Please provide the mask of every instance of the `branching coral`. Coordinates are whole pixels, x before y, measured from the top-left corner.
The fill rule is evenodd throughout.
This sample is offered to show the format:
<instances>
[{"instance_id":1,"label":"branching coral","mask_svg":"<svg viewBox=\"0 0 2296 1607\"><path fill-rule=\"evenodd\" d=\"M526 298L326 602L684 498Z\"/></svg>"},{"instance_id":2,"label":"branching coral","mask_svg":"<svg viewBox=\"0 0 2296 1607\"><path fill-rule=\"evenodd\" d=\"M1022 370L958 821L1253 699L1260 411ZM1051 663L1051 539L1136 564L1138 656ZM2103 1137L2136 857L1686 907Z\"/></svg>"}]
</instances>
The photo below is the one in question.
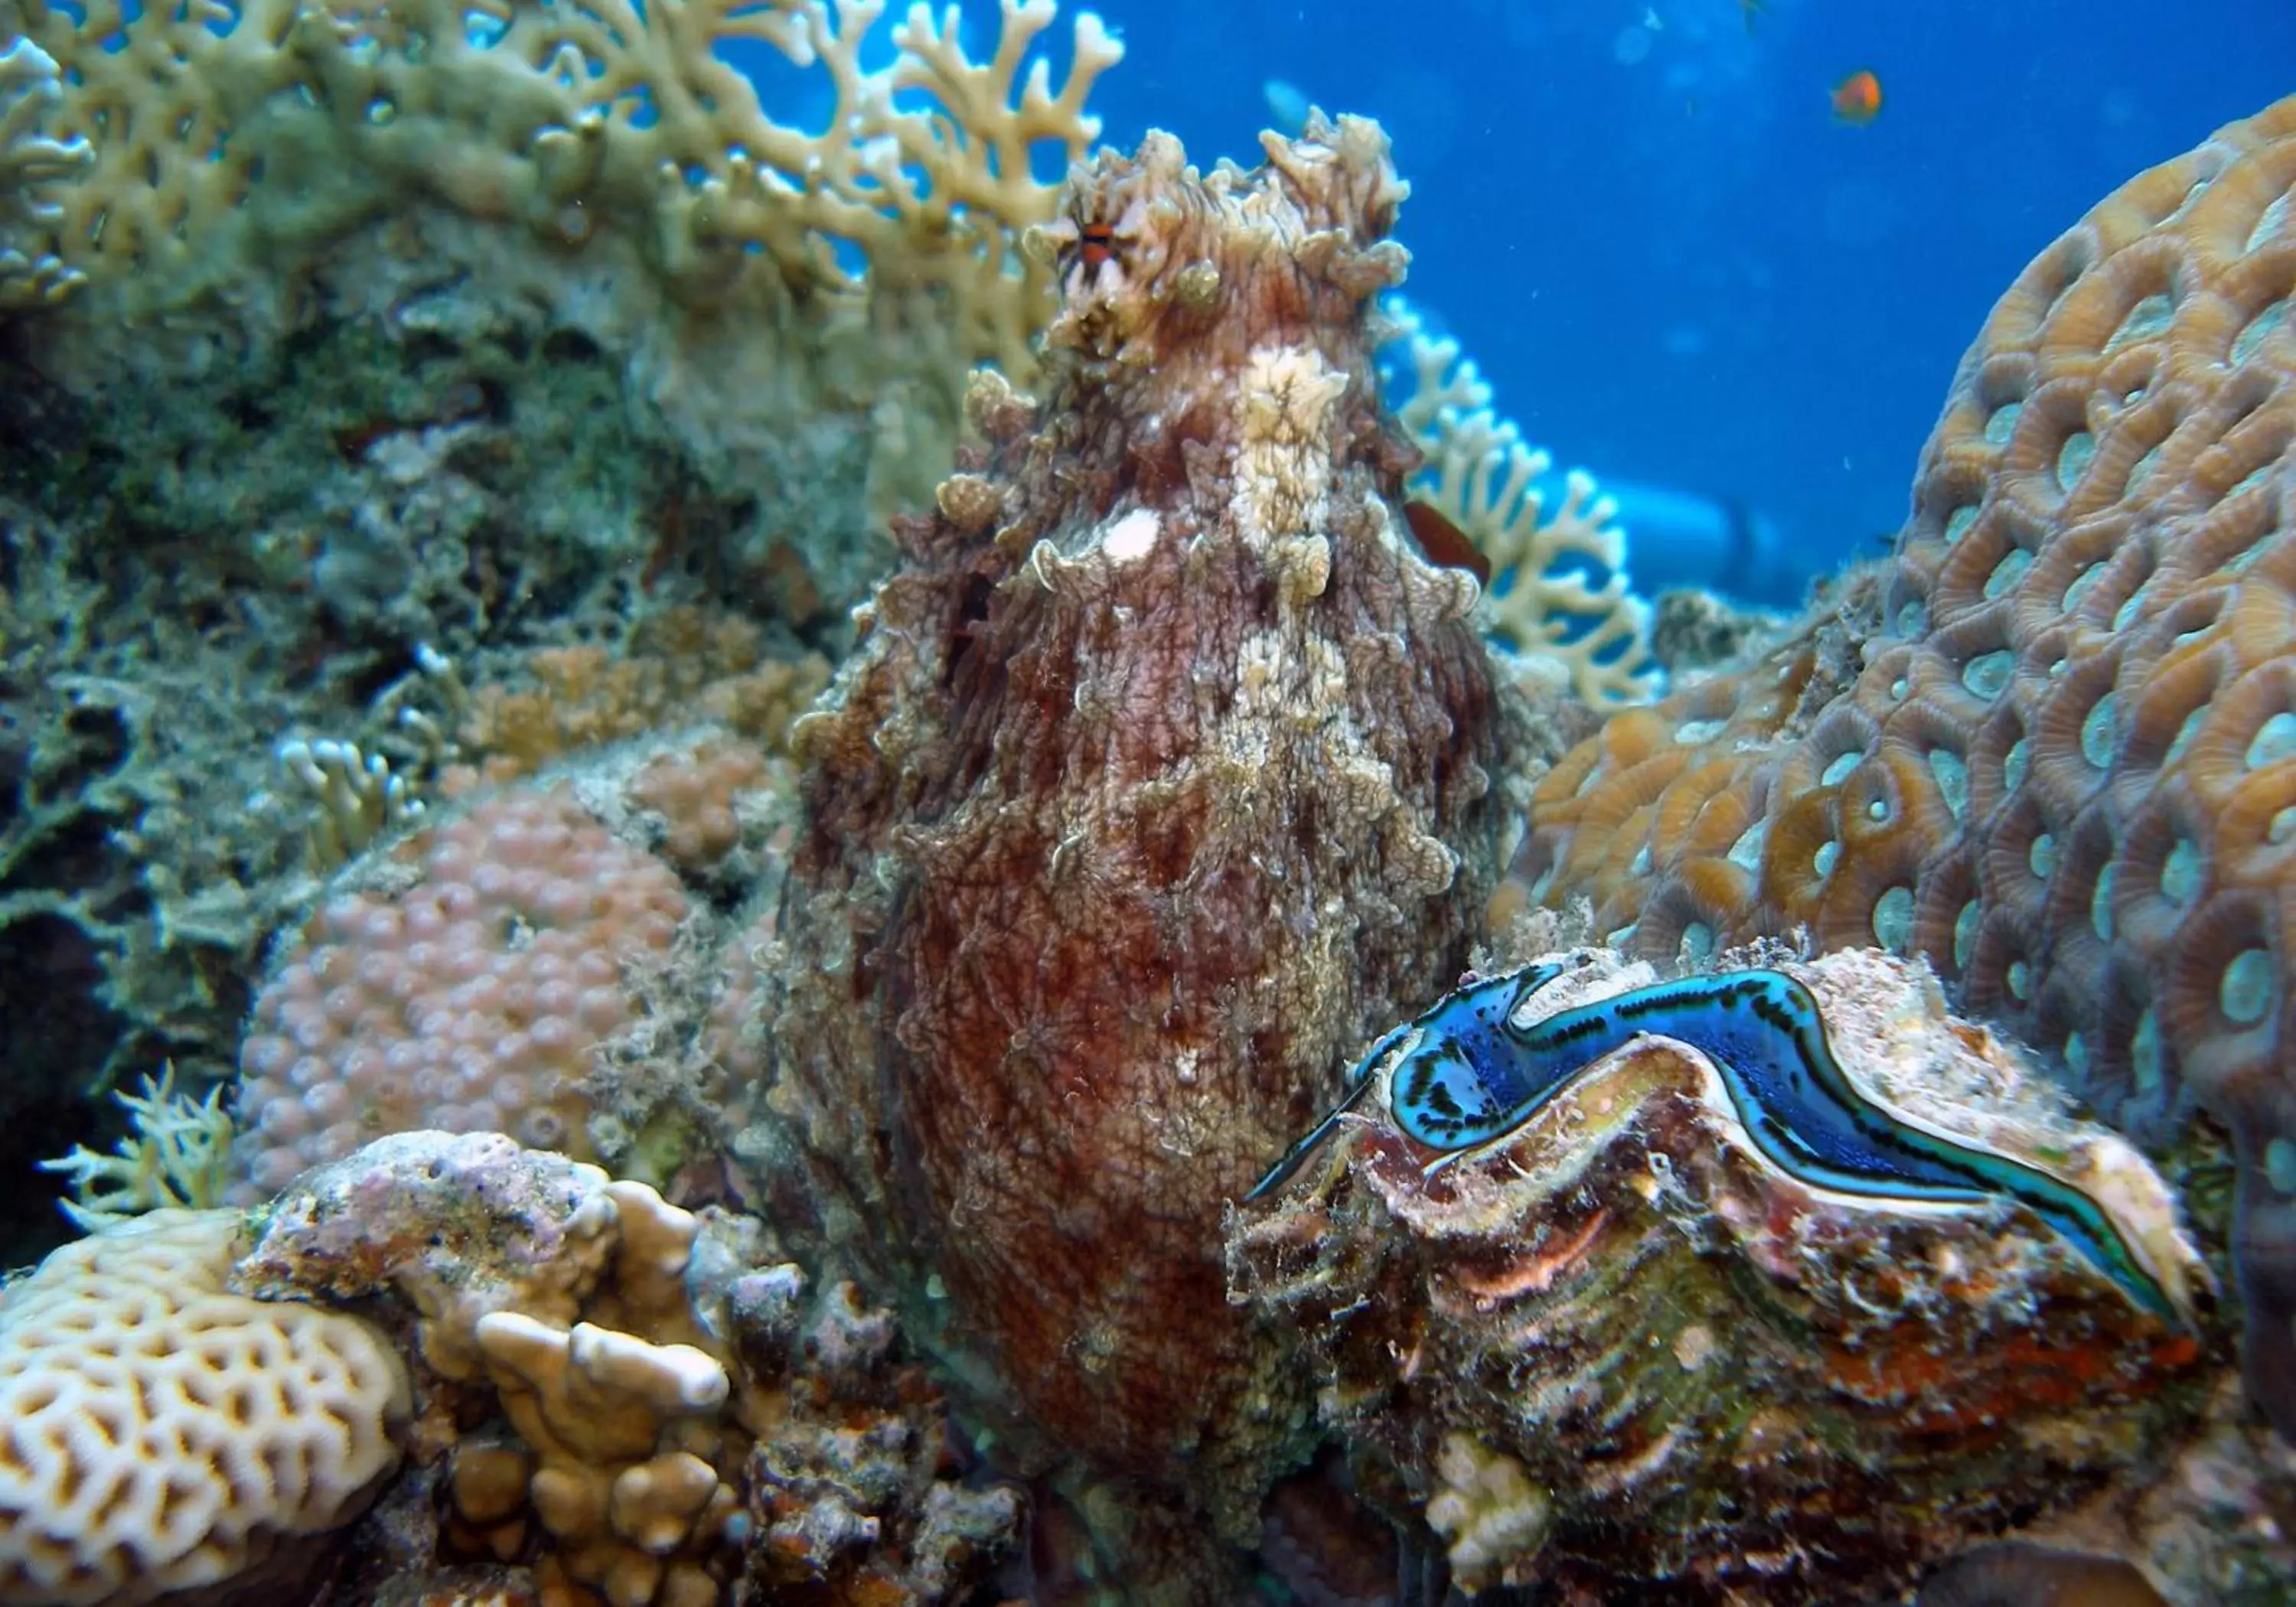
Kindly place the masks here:
<instances>
[{"instance_id":1,"label":"branching coral","mask_svg":"<svg viewBox=\"0 0 2296 1607\"><path fill-rule=\"evenodd\" d=\"M68 1156L42 1163L42 1169L65 1174L77 1198L61 1204L72 1223L90 1233L141 1212L170 1208L206 1209L220 1205L231 1177L230 1158L235 1124L223 1107L224 1086L217 1085L200 1101L175 1092L172 1063L157 1078L146 1078L140 1095L116 1092L112 1097L132 1119L132 1132L116 1144L114 1155L101 1155L77 1144Z\"/></svg>"},{"instance_id":2,"label":"branching coral","mask_svg":"<svg viewBox=\"0 0 2296 1607\"><path fill-rule=\"evenodd\" d=\"M428 1576L474 1556L520 1560L544 1602L706 1607L730 1600L744 1574L771 1600L791 1592L830 1604L964 1600L992 1555L1012 1543L1021 1505L1011 1491L967 1491L944 1477L945 1429L938 1399L913 1367L895 1361L890 1316L859 1306L849 1284L814 1290L794 1264L758 1265L765 1245L754 1222L672 1207L651 1189L491 1135L420 1133L384 1140L305 1178L278 1203L233 1275L234 1285L266 1298L355 1300L406 1328L427 1428L414 1452L446 1511L400 1565Z\"/></svg>"},{"instance_id":3,"label":"branching coral","mask_svg":"<svg viewBox=\"0 0 2296 1607\"><path fill-rule=\"evenodd\" d=\"M81 275L35 243L26 248L34 234L60 223L63 210L45 193L61 182L78 177L93 159L85 138L56 139L43 132L44 123L60 96L56 62L30 40L19 38L0 53L0 311L51 301L68 291Z\"/></svg>"},{"instance_id":4,"label":"branching coral","mask_svg":"<svg viewBox=\"0 0 2296 1607\"><path fill-rule=\"evenodd\" d=\"M1541 783L1520 873L1532 894L1557 904L1590 898L1599 929L1653 956L1801 929L1824 947L1873 943L1928 956L1966 1002L2057 1056L2098 1104L2156 1136L2197 1105L2231 1127L2242 1163L2234 1249L2249 1309L2249 1379L2284 1431L2296 1432L2296 1002L2288 903L2296 881L2296 101L2286 101L2131 182L2041 254L1999 303L1960 369L1915 481L1914 513L1885 571L1852 590L1852 603L1749 669L1615 719Z\"/></svg>"},{"instance_id":5,"label":"branching coral","mask_svg":"<svg viewBox=\"0 0 2296 1607\"><path fill-rule=\"evenodd\" d=\"M1661 677L1650 656L1650 605L1628 588L1627 535L1615 521L1617 508L1583 470L1566 476L1562 503L1550 512L1543 482L1552 467L1551 455L1525 443L1517 426L1491 409L1491 391L1455 340L1429 335L1417 314L1398 296L1383 303L1413 376L1397 407L1398 421L1427 460L1408 484L1473 542L1494 570L1480 608L1485 625L1535 669L1555 664L1579 696L1597 707L1639 701L1656 693Z\"/></svg>"},{"instance_id":6,"label":"branching coral","mask_svg":"<svg viewBox=\"0 0 2296 1607\"><path fill-rule=\"evenodd\" d=\"M922 4L892 31L898 58L884 70L865 70L861 55L884 6L789 0L747 7L714 0L555 8L401 0L373 4L263 0L149 12L103 0L79 16L42 0L22 0L28 35L73 75L55 123L93 146L94 164L55 197L54 250L93 277L140 279L147 298L166 301L229 274L242 253L306 250L390 200L429 196L467 216L521 225L562 246L611 231L644 242L655 268L678 295L712 301L734 291L759 253L793 299L851 295L864 282L844 256L857 251L880 291L931 294L967 355L1026 365L1049 280L1008 249L1013 232L1050 214L1053 189L1033 173L1040 143L1076 156L1098 131L1081 103L1120 49L1089 14L1077 25L1072 69L1057 93L1041 60L1022 78L1032 42L1054 20L1052 0L1007 0L996 53L977 65ZM817 135L769 115L750 78L720 56L749 45L818 76L832 100Z\"/></svg>"}]
</instances>

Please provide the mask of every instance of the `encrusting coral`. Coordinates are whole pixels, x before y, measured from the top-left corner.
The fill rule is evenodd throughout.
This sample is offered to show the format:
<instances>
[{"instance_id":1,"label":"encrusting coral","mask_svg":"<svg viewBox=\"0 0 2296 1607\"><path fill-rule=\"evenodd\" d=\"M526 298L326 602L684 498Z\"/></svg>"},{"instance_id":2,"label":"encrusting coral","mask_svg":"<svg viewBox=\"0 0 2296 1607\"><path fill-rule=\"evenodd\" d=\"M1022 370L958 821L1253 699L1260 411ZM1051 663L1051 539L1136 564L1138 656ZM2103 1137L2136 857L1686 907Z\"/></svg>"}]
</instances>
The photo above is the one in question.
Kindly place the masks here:
<instances>
[{"instance_id":1,"label":"encrusting coral","mask_svg":"<svg viewBox=\"0 0 2296 1607\"><path fill-rule=\"evenodd\" d=\"M1498 777L1521 740L1473 627L1474 580L1423 560L1403 522L1399 491L1413 456L1382 415L1368 348L1372 299L1400 275L1404 253L1386 237L1403 193L1375 124L1316 120L1299 140L1265 136L1266 167L1196 171L1166 135L1077 169L1063 218L1037 239L1059 264L1066 299L1048 334L1042 404L984 378L971 407L988 445L939 488L937 515L901 528L910 560L862 612L858 649L793 738L809 811L783 902L775 1078L758 1165L775 1173L803 1154L822 1185L824 1240L904 1291L918 1329L998 1382L974 1401L1008 1447L1143 1478L1156 1495L1111 1506L1146 1527L1168 1505L1188 1546L1256 1532L1259 1493L1297 1446L1307 1384L1226 1300L1218 1250L1221 1211L1320 1100L1361 1031L1442 987L1464 963L1507 816ZM1219 1597L1226 1583L1160 1577L1143 1545L1132 1587Z\"/></svg>"},{"instance_id":2,"label":"encrusting coral","mask_svg":"<svg viewBox=\"0 0 2296 1607\"><path fill-rule=\"evenodd\" d=\"M514 1564L545 1603L708 1607L732 1600L744 1578L759 1592L796 1587L823 1603L955 1601L1013 1541L1021 1509L1012 1490L965 1489L946 1476L939 1400L911 1365L895 1361L890 1316L859 1305L849 1284L814 1289L796 1265L772 1262L760 1226L746 1218L678 1209L651 1189L555 1154L526 1152L501 1135L423 1132L387 1138L299 1180L272 1209L232 1274L234 1286L265 1298L355 1302L393 1326L413 1365L422 1418L410 1455L417 1468L354 1542L351 1575L447 1579L477 1558Z\"/></svg>"},{"instance_id":3,"label":"encrusting coral","mask_svg":"<svg viewBox=\"0 0 2296 1607\"><path fill-rule=\"evenodd\" d=\"M2166 1185L2120 1136L2067 1117L2055 1089L1998 1038L1953 1021L1927 972L1867 949L1789 967L1818 1004L1840 1065L1863 1099L1926 1131L2048 1173L2083 1193L2169 1297L2159 1313L2007 1195L1962 1201L1815 1185L1776 1160L1762 1127L1795 1119L1792 1107L1747 1109L1751 1069L1691 1046L1669 1017L1644 1010L1628 1044L1587 1063L1524 1122L1431 1177L1423 1149L1377 1107L1348 1122L1349 1138L1275 1209L1247 1213L1230 1241L1239 1287L1307 1339L1329 1425L1401 1470L1466 1587L1538 1583L1565 1599L1723 1598L1748 1602L1833 1600L1905 1582L1957 1546L2114 1479L2150 1480L2174 1435L2198 1415L2200 1338L2185 1325L2208 1275ZM1516 1022L1648 996L1652 967L1590 950L1554 957L1556 976L1519 1003ZM1398 1065L1383 1103L1400 1111L1419 1089Z\"/></svg>"},{"instance_id":4,"label":"encrusting coral","mask_svg":"<svg viewBox=\"0 0 2296 1607\"><path fill-rule=\"evenodd\" d=\"M374 888L332 890L258 995L242 1054L240 1169L260 1198L317 1163L341 1159L373 1136L420 1127L512 1132L527 1143L588 1153L586 1078L600 1045L641 1027L647 989L666 970L689 903L676 874L658 860L616 840L564 791L520 788L494 797L387 851Z\"/></svg>"},{"instance_id":5,"label":"encrusting coral","mask_svg":"<svg viewBox=\"0 0 2296 1607\"><path fill-rule=\"evenodd\" d=\"M2040 255L2002 300L1962 365L1915 484L1913 512L1889 564L1852 589L1850 603L1749 668L1616 718L1542 780L1516 879L1533 898L1593 901L1598 931L1654 958L1801 930L1820 947L1875 943L1931 960L1964 1004L2062 1061L2084 1095L2140 1136L2167 1137L2195 1107L2229 1128L2241 1168L2234 1248L2246 1307L2247 1377L2284 1431L2296 1431L2296 975L2288 901L2296 886L2296 100L2288 100L2132 181Z\"/></svg>"},{"instance_id":6,"label":"encrusting coral","mask_svg":"<svg viewBox=\"0 0 2296 1607\"><path fill-rule=\"evenodd\" d=\"M701 726L581 752L542 776L437 804L314 887L310 906L282 938L256 995L241 1051L230 1199L254 1204L311 1166L341 1159L373 1137L421 1128L508 1132L522 1142L610 1163L622 1175L665 1181L701 1148L694 1136L739 1122L755 1073L754 1055L713 996L747 997L752 962L729 938L776 896L795 806L788 767L716 726Z\"/></svg>"}]
</instances>

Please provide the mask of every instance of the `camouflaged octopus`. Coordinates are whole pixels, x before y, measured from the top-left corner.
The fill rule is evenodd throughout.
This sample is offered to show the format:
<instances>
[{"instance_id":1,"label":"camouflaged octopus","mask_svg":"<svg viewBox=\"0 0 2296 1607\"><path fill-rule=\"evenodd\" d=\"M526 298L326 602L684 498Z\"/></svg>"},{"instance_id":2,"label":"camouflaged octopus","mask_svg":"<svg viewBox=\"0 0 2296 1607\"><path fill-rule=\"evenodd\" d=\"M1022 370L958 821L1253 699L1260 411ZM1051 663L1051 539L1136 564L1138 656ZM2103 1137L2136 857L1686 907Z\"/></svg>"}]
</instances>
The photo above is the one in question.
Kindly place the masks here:
<instances>
[{"instance_id":1,"label":"camouflaged octopus","mask_svg":"<svg viewBox=\"0 0 2296 1607\"><path fill-rule=\"evenodd\" d=\"M1299 140L1266 137L1267 166L1197 172L1167 135L1076 170L1064 217L1037 241L1059 266L1065 301L1048 337L1041 406L984 378L970 399L986 447L939 488L937 513L901 529L907 562L859 615L863 637L823 707L797 729L809 817L782 914L790 950L767 1140L812 1182L822 1246L906 1297L1010 1465L1065 1467L1072 1501L1138 1533L1121 1542L1134 1598L1229 1600L1240 1585L1216 1564L1153 1556L1254 1538L1267 1481L1308 1449L1311 1378L1226 1295L1221 1216L1314 1114L1366 1036L1439 993L1462 967L1499 866L1505 808L1496 780L1522 749L1473 624L1474 579L1423 557L1400 512L1401 479L1416 463L1382 410L1372 361L1374 296L1399 278L1404 255L1386 236L1403 193L1375 124L1316 119ZM1094 1502L1086 1481L1132 1480L1122 1502Z\"/></svg>"}]
</instances>

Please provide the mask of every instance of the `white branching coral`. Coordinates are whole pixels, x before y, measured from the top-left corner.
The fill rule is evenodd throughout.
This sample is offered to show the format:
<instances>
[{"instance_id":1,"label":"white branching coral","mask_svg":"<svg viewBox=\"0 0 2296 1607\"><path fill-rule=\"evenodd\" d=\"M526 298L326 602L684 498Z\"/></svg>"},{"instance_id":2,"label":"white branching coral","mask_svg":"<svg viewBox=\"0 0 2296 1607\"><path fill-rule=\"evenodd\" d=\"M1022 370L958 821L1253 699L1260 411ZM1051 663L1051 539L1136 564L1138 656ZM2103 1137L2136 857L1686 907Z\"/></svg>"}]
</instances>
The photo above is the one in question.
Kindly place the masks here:
<instances>
[{"instance_id":1,"label":"white branching coral","mask_svg":"<svg viewBox=\"0 0 2296 1607\"><path fill-rule=\"evenodd\" d=\"M309 824L308 850L313 869L324 873L355 857L381 835L420 816L425 808L404 777L392 773L388 758L381 753L365 753L355 742L291 740L281 743L275 753L285 772L318 809Z\"/></svg>"},{"instance_id":2,"label":"white branching coral","mask_svg":"<svg viewBox=\"0 0 2296 1607\"><path fill-rule=\"evenodd\" d=\"M217 1085L201 1101L176 1092L171 1062L156 1079L146 1076L141 1094L114 1093L114 1100L130 1114L132 1129L107 1156L77 1144L67 1156L41 1162L41 1169L67 1175L77 1200L60 1201L62 1210L83 1231L92 1232L143 1213L168 1208L207 1209L219 1204L231 1177L229 1162L234 1125L222 1106L223 1085Z\"/></svg>"},{"instance_id":3,"label":"white branching coral","mask_svg":"<svg viewBox=\"0 0 2296 1607\"><path fill-rule=\"evenodd\" d=\"M78 176L93 161L93 152L84 138L51 138L44 130L45 121L60 98L57 62L30 40L19 38L0 53L0 310L52 301L67 292L81 276L52 252L27 243L34 233L58 222L62 209L46 194L52 185Z\"/></svg>"},{"instance_id":4,"label":"white branching coral","mask_svg":"<svg viewBox=\"0 0 2296 1607\"><path fill-rule=\"evenodd\" d=\"M1408 371L1408 391L1395 403L1398 420L1427 460L1408 488L1454 523L1488 559L1494 572L1480 609L1486 629L1529 660L1546 660L1561 666L1578 695L1603 708L1647 700L1658 692L1660 674L1649 653L1650 606L1628 588L1626 533L1616 521L1617 506L1583 470L1566 475L1562 500L1550 510L1543 482L1554 466L1550 454L1526 444L1517 426L1491 409L1491 390L1454 339L1430 336L1419 316L1400 297L1383 302Z\"/></svg>"}]
</instances>

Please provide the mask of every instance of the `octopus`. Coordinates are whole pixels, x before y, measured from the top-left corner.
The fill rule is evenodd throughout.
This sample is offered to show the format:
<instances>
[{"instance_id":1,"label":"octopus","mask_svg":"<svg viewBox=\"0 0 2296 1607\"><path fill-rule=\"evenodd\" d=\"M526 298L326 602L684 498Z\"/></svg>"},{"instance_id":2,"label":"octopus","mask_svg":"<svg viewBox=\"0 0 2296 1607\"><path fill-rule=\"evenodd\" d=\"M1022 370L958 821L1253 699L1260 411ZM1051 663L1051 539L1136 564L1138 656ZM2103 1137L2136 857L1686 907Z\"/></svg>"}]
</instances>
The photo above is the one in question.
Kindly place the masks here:
<instances>
[{"instance_id":1,"label":"octopus","mask_svg":"<svg viewBox=\"0 0 2296 1607\"><path fill-rule=\"evenodd\" d=\"M939 489L935 513L901 527L906 562L858 614L862 638L822 706L796 729L808 813L780 915L790 952L769 1036L777 1047L760 1186L809 1201L815 1249L901 1307L1004 1466L1042 1476L1136 1599L1235 1601L1268 1488L1315 1453L1314 1381L1288 1334L1227 1298L1224 1217L1284 1140L1328 1101L1362 1041L1464 966L1499 873L1511 804L1499 781L1532 758L1529 729L1476 633L1474 576L1424 556L1402 491L1417 459L1379 401L1374 296L1400 277L1404 253L1387 237L1403 193L1375 124L1315 119L1297 140L1267 135L1264 168L1195 169L1167 135L1076 169L1062 217L1033 242L1060 269L1064 304L1048 335L1041 400L984 375L968 400L981 447Z\"/></svg>"}]
</instances>

